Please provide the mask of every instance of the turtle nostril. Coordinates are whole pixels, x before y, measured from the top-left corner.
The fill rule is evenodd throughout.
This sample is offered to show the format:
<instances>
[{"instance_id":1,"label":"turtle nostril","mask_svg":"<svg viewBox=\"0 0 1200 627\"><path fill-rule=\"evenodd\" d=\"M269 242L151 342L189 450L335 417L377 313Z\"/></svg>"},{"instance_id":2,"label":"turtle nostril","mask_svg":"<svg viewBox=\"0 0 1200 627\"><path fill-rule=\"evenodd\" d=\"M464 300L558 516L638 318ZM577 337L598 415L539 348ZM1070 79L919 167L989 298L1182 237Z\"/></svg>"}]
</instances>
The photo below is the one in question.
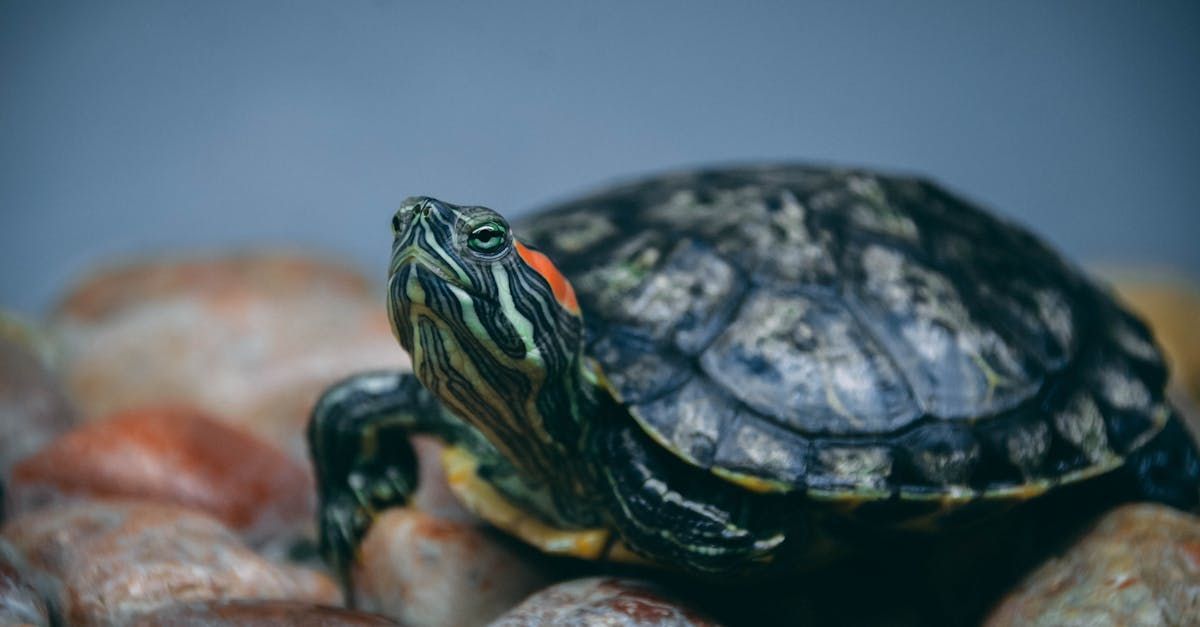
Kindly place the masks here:
<instances>
[{"instance_id":1,"label":"turtle nostril","mask_svg":"<svg viewBox=\"0 0 1200 627\"><path fill-rule=\"evenodd\" d=\"M427 216L430 212L431 199L427 197L417 196L405 199L400 213L404 213L408 214L412 217L420 217Z\"/></svg>"}]
</instances>

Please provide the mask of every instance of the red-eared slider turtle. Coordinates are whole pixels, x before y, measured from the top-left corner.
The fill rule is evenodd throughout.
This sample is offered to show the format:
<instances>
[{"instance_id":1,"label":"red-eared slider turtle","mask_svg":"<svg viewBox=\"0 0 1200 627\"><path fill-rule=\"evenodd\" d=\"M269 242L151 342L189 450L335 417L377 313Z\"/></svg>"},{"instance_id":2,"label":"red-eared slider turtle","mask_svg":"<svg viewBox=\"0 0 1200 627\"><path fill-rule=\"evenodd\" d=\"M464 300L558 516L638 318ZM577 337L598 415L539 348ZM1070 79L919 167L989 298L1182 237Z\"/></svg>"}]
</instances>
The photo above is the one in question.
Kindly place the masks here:
<instances>
[{"instance_id":1,"label":"red-eared slider turtle","mask_svg":"<svg viewBox=\"0 0 1200 627\"><path fill-rule=\"evenodd\" d=\"M444 459L452 487L467 506L495 525L548 552L594 559L641 560L691 572L728 573L801 566L845 543L841 528L937 530L1105 474L1128 492L1126 497L1195 506L1200 465L1193 446L1163 397L1166 370L1147 328L1034 236L922 180L851 170L782 166L693 171L645 179L555 206L512 225L495 211L422 197L407 199L395 215L388 297L394 332L413 359L413 374L370 373L331 387L315 407L308 434L320 491L321 542L327 558L343 568L377 511L408 499L416 480L410 433L435 432L450 444Z\"/></svg>"}]
</instances>

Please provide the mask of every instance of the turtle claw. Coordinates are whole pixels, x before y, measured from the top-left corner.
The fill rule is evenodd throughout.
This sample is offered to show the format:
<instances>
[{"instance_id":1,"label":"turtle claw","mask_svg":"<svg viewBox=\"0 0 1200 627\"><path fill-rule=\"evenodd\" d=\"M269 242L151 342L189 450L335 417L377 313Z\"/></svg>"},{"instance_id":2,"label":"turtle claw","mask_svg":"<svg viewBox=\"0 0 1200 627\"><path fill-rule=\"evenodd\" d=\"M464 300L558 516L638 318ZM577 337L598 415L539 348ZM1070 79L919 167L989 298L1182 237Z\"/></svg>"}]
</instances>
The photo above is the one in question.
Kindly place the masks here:
<instances>
[{"instance_id":1,"label":"turtle claw","mask_svg":"<svg viewBox=\"0 0 1200 627\"><path fill-rule=\"evenodd\" d=\"M416 423L413 412L427 409L414 401L414 390L419 384L408 374L371 373L350 378L328 389L314 408L308 431L309 444L319 497L318 523L321 555L340 577L347 604L354 606L352 572L359 544L378 514L388 507L406 504L417 484L416 457L408 438Z\"/></svg>"},{"instance_id":2,"label":"turtle claw","mask_svg":"<svg viewBox=\"0 0 1200 627\"><path fill-rule=\"evenodd\" d=\"M376 457L362 461L340 481L333 477L319 477L320 500L318 514L320 552L323 558L340 577L347 605L352 607L354 602L353 567L358 555L358 547L379 513L391 507L406 504L415 487L415 462L411 447L405 441L402 446L390 449L387 461Z\"/></svg>"},{"instance_id":3,"label":"turtle claw","mask_svg":"<svg viewBox=\"0 0 1200 627\"><path fill-rule=\"evenodd\" d=\"M354 607L356 603L352 572L353 566L357 559L357 547L370 525L370 516L348 495L343 494L331 501L322 499L319 512L319 544L321 556L338 576L347 607Z\"/></svg>"}]
</instances>

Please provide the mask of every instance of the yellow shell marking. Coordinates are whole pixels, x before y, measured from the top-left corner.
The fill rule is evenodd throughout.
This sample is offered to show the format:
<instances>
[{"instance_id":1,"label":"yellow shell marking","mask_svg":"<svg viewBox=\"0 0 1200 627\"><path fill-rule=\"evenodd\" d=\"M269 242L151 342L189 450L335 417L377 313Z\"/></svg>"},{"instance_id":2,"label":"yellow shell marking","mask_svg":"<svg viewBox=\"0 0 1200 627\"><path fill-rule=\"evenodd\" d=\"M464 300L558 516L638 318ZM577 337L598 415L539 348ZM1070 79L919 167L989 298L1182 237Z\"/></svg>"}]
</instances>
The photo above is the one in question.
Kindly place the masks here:
<instances>
[{"instance_id":1,"label":"yellow shell marking","mask_svg":"<svg viewBox=\"0 0 1200 627\"><path fill-rule=\"evenodd\" d=\"M612 535L610 530L601 528L578 530L563 530L549 525L512 504L491 485L477 475L478 461L468 452L457 446L446 448L442 455L442 462L451 491L471 511L498 528L549 554L564 555L587 559L598 559L604 557Z\"/></svg>"}]
</instances>

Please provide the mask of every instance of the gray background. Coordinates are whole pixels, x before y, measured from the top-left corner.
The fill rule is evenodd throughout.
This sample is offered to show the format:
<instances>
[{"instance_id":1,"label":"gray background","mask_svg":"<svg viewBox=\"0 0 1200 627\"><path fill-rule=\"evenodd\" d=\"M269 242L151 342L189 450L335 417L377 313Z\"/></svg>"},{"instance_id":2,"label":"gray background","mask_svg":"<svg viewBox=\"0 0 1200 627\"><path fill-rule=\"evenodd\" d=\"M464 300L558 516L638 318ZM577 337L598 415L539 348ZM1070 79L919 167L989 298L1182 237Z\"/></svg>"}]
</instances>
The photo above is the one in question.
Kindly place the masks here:
<instances>
[{"instance_id":1,"label":"gray background","mask_svg":"<svg viewBox=\"0 0 1200 627\"><path fill-rule=\"evenodd\" d=\"M351 260L378 276L384 270L391 210L408 194L431 194L515 213L635 172L715 161L808 159L922 172L1033 227L1078 259L1089 262L1135 261L1169 266L1200 278L1200 2L960 2L701 3L697 2L415 4L387 2L52 2L32 0L0 2L0 305L38 313L53 303L72 278L108 258L266 243L308 246Z\"/></svg>"}]
</instances>

